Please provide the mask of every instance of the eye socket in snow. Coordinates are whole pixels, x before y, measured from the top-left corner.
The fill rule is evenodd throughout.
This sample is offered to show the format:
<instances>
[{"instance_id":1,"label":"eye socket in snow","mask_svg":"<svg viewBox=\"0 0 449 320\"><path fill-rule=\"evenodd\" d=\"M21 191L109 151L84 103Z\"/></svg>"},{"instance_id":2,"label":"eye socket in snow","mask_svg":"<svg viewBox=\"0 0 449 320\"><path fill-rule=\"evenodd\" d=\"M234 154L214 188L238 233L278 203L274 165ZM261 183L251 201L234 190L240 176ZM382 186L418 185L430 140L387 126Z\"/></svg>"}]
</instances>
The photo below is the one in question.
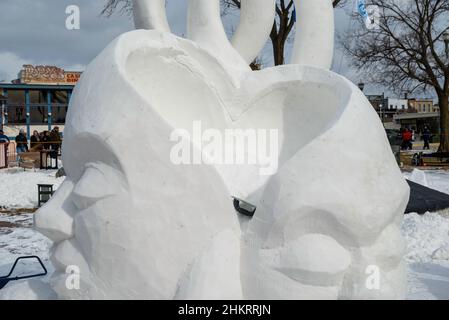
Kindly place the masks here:
<instances>
[{"instance_id":1,"label":"eye socket in snow","mask_svg":"<svg viewBox=\"0 0 449 320\"><path fill-rule=\"evenodd\" d=\"M257 207L245 201L235 197L233 197L233 203L235 210L241 214L249 217L253 217L257 208Z\"/></svg>"}]
</instances>

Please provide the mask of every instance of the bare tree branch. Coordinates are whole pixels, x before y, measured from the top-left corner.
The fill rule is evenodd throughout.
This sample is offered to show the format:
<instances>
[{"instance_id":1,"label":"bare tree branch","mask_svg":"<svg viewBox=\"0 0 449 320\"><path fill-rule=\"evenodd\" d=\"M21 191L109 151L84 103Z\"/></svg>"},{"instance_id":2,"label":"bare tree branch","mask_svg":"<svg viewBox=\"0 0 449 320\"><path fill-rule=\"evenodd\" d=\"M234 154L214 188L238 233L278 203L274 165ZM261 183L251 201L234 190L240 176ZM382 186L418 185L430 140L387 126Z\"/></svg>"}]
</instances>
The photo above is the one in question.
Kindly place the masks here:
<instances>
[{"instance_id":1,"label":"bare tree branch","mask_svg":"<svg viewBox=\"0 0 449 320\"><path fill-rule=\"evenodd\" d=\"M280 65L285 63L285 45L293 30L296 20L293 16L294 0L277 0L276 7L276 17L270 34L270 38L272 43L274 62L275 65ZM106 0L105 6L101 14L104 15L109 16L116 11L125 12L130 12L132 8L132 0ZM229 10L237 9L241 8L241 0L220 0L222 7L222 15L226 15ZM334 7L341 6L345 4L348 0L331 0Z\"/></svg>"},{"instance_id":2,"label":"bare tree branch","mask_svg":"<svg viewBox=\"0 0 449 320\"><path fill-rule=\"evenodd\" d=\"M379 8L380 22L378 29L367 30L362 22L359 28L348 34L340 41L346 53L351 59L353 66L364 73L367 81L385 86L399 93L407 92L409 93L426 91L430 89L434 90L439 99L441 116L440 117L441 141L440 150L449 151L449 121L448 112L449 90L449 58L445 55L443 35L449 28L449 0L412 0L408 1L386 0L372 0L372 4Z\"/></svg>"}]
</instances>

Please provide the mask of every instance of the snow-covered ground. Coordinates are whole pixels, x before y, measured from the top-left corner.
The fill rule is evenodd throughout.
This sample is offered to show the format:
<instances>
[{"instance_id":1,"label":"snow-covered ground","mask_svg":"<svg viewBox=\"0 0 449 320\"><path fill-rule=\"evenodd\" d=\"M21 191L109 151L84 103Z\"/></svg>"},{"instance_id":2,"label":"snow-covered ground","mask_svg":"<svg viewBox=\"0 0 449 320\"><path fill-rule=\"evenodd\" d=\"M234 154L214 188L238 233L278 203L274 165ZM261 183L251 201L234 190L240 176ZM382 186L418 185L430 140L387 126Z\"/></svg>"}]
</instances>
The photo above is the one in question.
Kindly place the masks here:
<instances>
[{"instance_id":1,"label":"snow-covered ground","mask_svg":"<svg viewBox=\"0 0 449 320\"><path fill-rule=\"evenodd\" d=\"M0 170L0 208L4 208L0 211L0 276L7 274L12 264L17 257L25 255L36 255L41 257L51 275L53 269L48 259L51 241L32 229L33 218L31 213L20 212L20 209L33 208L37 206L37 183L50 183L55 185L55 189L61 184L64 178L55 179L55 171L34 171ZM411 214L405 215L402 230L407 246L405 259L407 263L408 279L408 299L449 299L449 210L445 212L429 213L423 215ZM418 171L412 176L416 179L420 179L430 187L449 194L449 172L428 170L424 175ZM41 268L37 262L29 261L19 265L16 274L24 275L30 272L40 272ZM15 298L22 298L17 296L11 285L7 285L0 293L0 299ZM40 286L40 281L19 283L19 286ZM411 178L412 174L404 173L404 177ZM48 281L48 276L43 279L44 282Z\"/></svg>"},{"instance_id":2,"label":"snow-covered ground","mask_svg":"<svg viewBox=\"0 0 449 320\"><path fill-rule=\"evenodd\" d=\"M55 178L56 170L31 171L18 168L0 170L0 276L8 274L10 269L16 258L23 256L35 255L40 257L47 268L49 275L42 280L48 282L49 276L53 271L53 267L49 261L49 250L52 244L51 241L33 229L33 215L30 211L38 206L38 191L37 184L53 184L55 191L64 180L64 177L59 178ZM36 273L41 273L42 269L36 260L23 260L18 263L13 276L24 276ZM7 286L0 293L1 298L8 298ZM30 282L38 285L40 282ZM21 298L19 295L14 297Z\"/></svg>"},{"instance_id":3,"label":"snow-covered ground","mask_svg":"<svg viewBox=\"0 0 449 320\"><path fill-rule=\"evenodd\" d=\"M55 178L56 171L52 170L24 171L24 169L18 168L12 168L0 170L0 208L36 208L38 203L38 193L37 184L54 184L55 191L64 180L64 177L59 178Z\"/></svg>"}]
</instances>

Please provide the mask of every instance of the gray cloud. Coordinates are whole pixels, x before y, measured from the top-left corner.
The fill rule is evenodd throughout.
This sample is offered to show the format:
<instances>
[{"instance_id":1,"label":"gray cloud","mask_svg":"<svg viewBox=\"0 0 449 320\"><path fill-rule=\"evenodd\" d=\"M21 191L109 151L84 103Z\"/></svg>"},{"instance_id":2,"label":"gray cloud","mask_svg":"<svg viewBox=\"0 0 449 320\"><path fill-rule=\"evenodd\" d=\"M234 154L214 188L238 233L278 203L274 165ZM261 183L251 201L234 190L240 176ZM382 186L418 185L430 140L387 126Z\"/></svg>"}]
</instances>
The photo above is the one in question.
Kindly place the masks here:
<instances>
[{"instance_id":1,"label":"gray cloud","mask_svg":"<svg viewBox=\"0 0 449 320\"><path fill-rule=\"evenodd\" d=\"M22 64L26 63L58 65L67 69L83 69L109 42L122 33L133 29L132 21L128 15L115 14L109 18L98 16L106 0L1 0L0 7L0 80L10 80L15 77ZM186 10L186 0L169 0L167 7L168 15L173 32L181 36L185 34ZM65 10L68 5L78 5L81 12L81 30L69 30L65 28L66 15ZM357 82L360 76L348 66L348 62L337 49L335 56L333 70L342 74ZM347 13L340 8L336 13L336 28L338 33L350 32L351 25ZM238 23L238 13L235 12L223 19L227 31L229 35ZM268 42L261 55L266 65L272 65L271 47ZM289 43L287 47L287 59L293 43Z\"/></svg>"}]
</instances>

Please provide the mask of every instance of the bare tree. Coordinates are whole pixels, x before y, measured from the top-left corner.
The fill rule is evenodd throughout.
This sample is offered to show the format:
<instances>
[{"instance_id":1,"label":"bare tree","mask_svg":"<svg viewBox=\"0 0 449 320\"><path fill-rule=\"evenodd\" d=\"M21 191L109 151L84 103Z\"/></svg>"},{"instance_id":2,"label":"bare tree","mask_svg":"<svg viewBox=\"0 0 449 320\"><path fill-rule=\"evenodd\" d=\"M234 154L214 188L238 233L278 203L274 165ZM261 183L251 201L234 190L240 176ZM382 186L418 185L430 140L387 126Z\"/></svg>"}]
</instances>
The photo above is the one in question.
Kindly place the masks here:
<instances>
[{"instance_id":1,"label":"bare tree","mask_svg":"<svg viewBox=\"0 0 449 320\"><path fill-rule=\"evenodd\" d=\"M270 38L272 43L273 55L275 65L281 65L285 63L285 45L293 29L296 19L294 15L294 0L277 0L276 7L276 17L270 34ZM241 0L221 0L224 9L229 8L236 8L240 9L241 5ZM343 4L347 0L331 0L334 8Z\"/></svg>"},{"instance_id":2,"label":"bare tree","mask_svg":"<svg viewBox=\"0 0 449 320\"><path fill-rule=\"evenodd\" d=\"M445 152L449 152L449 121L448 117L449 85L449 58L445 53L444 35L449 29L449 0L411 0L407 1L389 0L372 0L372 4L378 6L380 19L378 28L369 30L363 27L356 30L342 41L343 46L346 52L350 57L353 65L365 74L368 81L388 87L399 93L427 92L429 89L434 91L438 97L440 109L440 132L441 136L439 150Z\"/></svg>"},{"instance_id":3,"label":"bare tree","mask_svg":"<svg viewBox=\"0 0 449 320\"><path fill-rule=\"evenodd\" d=\"M285 46L287 41L296 21L294 14L294 0L277 0L276 7L276 17L270 34L270 38L272 43L274 62L275 65L281 65L285 63ZM110 15L116 10L127 11L131 10L132 0L107 0L107 2L101 14ZM228 9L240 9L241 5L241 0L220 0L221 2L224 14L226 14ZM328 0L332 2L333 6L336 7L343 4L348 0Z\"/></svg>"}]
</instances>

